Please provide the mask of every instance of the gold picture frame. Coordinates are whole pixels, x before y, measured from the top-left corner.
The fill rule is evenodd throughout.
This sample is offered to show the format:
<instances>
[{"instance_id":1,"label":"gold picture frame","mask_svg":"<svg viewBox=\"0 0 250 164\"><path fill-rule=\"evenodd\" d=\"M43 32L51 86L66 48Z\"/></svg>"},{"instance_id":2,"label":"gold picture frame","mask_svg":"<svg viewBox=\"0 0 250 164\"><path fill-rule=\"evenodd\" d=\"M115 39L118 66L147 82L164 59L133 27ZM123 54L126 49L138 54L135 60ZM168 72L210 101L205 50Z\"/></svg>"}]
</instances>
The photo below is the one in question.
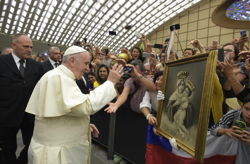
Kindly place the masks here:
<instances>
[{"instance_id":1,"label":"gold picture frame","mask_svg":"<svg viewBox=\"0 0 250 164\"><path fill-rule=\"evenodd\" d=\"M218 55L218 50L207 53L201 54L171 62L165 64L163 79L162 91L165 96L165 100L159 101L157 116L158 125L156 127L158 132L168 139L170 138L175 138L178 146L199 161L203 163L209 119L214 85L215 73Z\"/></svg>"}]
</instances>

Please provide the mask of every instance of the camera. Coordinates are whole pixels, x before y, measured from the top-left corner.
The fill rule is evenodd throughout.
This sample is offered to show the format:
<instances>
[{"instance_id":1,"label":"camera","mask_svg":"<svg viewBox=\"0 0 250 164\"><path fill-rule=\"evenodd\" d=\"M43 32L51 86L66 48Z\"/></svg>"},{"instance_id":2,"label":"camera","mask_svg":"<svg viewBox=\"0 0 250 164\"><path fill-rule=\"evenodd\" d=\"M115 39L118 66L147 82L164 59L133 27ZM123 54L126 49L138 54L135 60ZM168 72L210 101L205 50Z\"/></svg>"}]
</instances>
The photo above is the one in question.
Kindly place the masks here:
<instances>
[{"instance_id":1,"label":"camera","mask_svg":"<svg viewBox=\"0 0 250 164\"><path fill-rule=\"evenodd\" d=\"M180 24L174 24L176 25L171 25L170 27L170 31L172 31L180 29Z\"/></svg>"},{"instance_id":2,"label":"camera","mask_svg":"<svg viewBox=\"0 0 250 164\"><path fill-rule=\"evenodd\" d=\"M163 47L163 45L161 44L154 44L153 48L157 48L162 49Z\"/></svg>"},{"instance_id":3,"label":"camera","mask_svg":"<svg viewBox=\"0 0 250 164\"><path fill-rule=\"evenodd\" d=\"M123 72L131 73L133 71L133 67L125 66L123 70Z\"/></svg>"},{"instance_id":4,"label":"camera","mask_svg":"<svg viewBox=\"0 0 250 164\"><path fill-rule=\"evenodd\" d=\"M109 35L116 35L116 32L114 31L109 31Z\"/></svg>"}]
</instances>

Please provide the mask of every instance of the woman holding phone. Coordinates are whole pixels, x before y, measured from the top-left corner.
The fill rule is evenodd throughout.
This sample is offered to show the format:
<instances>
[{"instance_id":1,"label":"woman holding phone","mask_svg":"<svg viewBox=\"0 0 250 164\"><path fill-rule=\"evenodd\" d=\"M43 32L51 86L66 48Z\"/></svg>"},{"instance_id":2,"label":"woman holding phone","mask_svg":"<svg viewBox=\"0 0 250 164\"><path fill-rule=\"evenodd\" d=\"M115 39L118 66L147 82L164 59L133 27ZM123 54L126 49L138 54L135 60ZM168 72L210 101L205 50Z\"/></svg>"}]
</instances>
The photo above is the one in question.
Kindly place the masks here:
<instances>
[{"instance_id":1,"label":"woman holding phone","mask_svg":"<svg viewBox=\"0 0 250 164\"><path fill-rule=\"evenodd\" d=\"M245 68L245 64L246 63L237 61L239 57L239 47L236 45L232 43L228 43L223 46L224 51L224 63L221 62L222 66L226 63L230 63L234 68L233 70L237 80L238 81L243 85L244 85L248 83L247 81L249 76L248 72ZM225 96L228 97L235 97L235 95L230 95L230 92L232 87L232 83L237 82L235 81L231 81L227 79L223 85L223 89L226 91ZM222 68L221 71L223 75L223 67L222 67ZM226 77L225 74L224 77Z\"/></svg>"}]
</instances>

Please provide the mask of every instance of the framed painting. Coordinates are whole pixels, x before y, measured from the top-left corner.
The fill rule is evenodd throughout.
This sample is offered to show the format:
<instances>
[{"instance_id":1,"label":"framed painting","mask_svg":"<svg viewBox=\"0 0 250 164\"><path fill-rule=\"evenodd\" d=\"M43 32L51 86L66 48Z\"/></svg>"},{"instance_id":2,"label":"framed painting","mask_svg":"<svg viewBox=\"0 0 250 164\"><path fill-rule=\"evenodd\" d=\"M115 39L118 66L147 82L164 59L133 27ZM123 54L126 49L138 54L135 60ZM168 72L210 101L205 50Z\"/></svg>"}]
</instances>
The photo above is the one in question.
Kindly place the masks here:
<instances>
[{"instance_id":1,"label":"framed painting","mask_svg":"<svg viewBox=\"0 0 250 164\"><path fill-rule=\"evenodd\" d=\"M159 101L159 105L157 115L158 124L156 128L158 132L168 139L170 138L175 138L178 146L199 161L203 163L209 119L213 92L215 73L218 55L218 51L211 51L211 52L190 57L171 62L165 64L163 80L162 91L165 96L165 100Z\"/></svg>"}]
</instances>

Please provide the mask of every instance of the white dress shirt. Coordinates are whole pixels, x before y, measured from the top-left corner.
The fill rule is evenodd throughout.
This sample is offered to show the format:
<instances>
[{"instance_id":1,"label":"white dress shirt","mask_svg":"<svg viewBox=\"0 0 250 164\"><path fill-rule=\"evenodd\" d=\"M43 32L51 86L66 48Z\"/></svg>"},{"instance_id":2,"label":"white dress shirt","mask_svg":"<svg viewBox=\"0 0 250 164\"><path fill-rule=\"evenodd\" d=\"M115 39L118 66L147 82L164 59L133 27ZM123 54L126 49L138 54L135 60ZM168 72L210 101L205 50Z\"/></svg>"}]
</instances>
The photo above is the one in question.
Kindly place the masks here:
<instances>
[{"instance_id":1,"label":"white dress shirt","mask_svg":"<svg viewBox=\"0 0 250 164\"><path fill-rule=\"evenodd\" d=\"M20 65L20 60L22 60L18 57L12 52L12 56L17 66L17 67L19 71ZM24 58L24 63L23 64L25 69L26 67L26 61Z\"/></svg>"},{"instance_id":2,"label":"white dress shirt","mask_svg":"<svg viewBox=\"0 0 250 164\"><path fill-rule=\"evenodd\" d=\"M48 58L54 69L55 68L56 68L55 64L56 62L49 58ZM59 67L59 62L58 65Z\"/></svg>"},{"instance_id":3,"label":"white dress shirt","mask_svg":"<svg viewBox=\"0 0 250 164\"><path fill-rule=\"evenodd\" d=\"M85 84L85 87L87 85L86 80L84 76L82 76L82 78Z\"/></svg>"}]
</instances>

